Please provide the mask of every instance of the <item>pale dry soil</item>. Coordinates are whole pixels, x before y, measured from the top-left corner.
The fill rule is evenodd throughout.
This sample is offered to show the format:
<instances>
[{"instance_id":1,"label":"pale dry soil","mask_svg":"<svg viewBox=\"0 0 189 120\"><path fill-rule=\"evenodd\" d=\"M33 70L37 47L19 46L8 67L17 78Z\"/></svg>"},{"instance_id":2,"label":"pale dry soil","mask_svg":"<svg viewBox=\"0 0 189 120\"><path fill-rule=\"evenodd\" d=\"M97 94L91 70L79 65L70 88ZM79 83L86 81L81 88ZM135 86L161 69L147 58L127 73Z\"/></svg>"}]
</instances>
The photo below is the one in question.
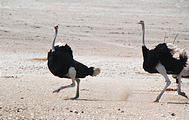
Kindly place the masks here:
<instances>
[{"instance_id":1,"label":"pale dry soil","mask_svg":"<svg viewBox=\"0 0 189 120\"><path fill-rule=\"evenodd\" d=\"M3 120L33 120L115 120L189 120L189 100L180 96L175 95L175 91L166 91L159 103L153 103L156 97L164 87L165 81L161 75L147 73L142 69L141 38L141 26L135 23L139 20L144 20L146 27L146 43L149 48L152 48L159 43L164 41L169 42L173 42L175 35L179 34L175 43L178 47L183 48L189 53L189 2L186 0L97 0L93 1L89 0L13 0L0 0L0 13L1 17L0 22L0 119ZM101 74L96 77L87 77L81 80L80 89L80 98L76 100L69 100L69 98L74 97L76 88L71 88L63 90L59 93L52 93L52 91L63 85L71 84L71 80L58 78L52 75L49 71L47 65L47 61L42 60L47 57L47 55L52 43L54 33L53 26L59 24L59 33L56 41L71 45L75 59L87 65L101 68ZM182 81L182 89L189 97L189 79L184 78ZM177 89L177 85L172 77L169 76L172 82L169 88Z\"/></svg>"}]
</instances>

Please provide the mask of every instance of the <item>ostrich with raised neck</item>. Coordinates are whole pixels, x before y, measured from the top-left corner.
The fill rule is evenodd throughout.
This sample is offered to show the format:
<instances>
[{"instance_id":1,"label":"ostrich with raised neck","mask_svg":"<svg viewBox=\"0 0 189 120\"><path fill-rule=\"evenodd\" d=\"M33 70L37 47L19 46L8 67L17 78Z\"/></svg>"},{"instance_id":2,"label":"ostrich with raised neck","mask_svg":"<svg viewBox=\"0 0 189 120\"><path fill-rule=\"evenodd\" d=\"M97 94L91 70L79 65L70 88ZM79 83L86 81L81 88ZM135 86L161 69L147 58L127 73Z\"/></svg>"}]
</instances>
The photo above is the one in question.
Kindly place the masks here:
<instances>
[{"instance_id":1,"label":"ostrich with raised neck","mask_svg":"<svg viewBox=\"0 0 189 120\"><path fill-rule=\"evenodd\" d=\"M70 85L62 86L59 88L53 91L53 93L57 93L61 91L60 90L67 88L74 87L75 85L75 80L77 84L76 96L70 99L77 99L79 96L79 90L80 78L84 78L89 75L92 76L96 76L100 73L100 69L99 68L89 67L75 60L74 60L71 47L66 44L67 45L58 44L60 45L55 45L55 43L58 31L58 25L54 27L55 31L54 40L53 38L52 48L48 53L48 62L47 64L49 69L52 74L58 77L63 78L67 78L72 80L72 82Z\"/></svg>"},{"instance_id":2,"label":"ostrich with raised neck","mask_svg":"<svg viewBox=\"0 0 189 120\"><path fill-rule=\"evenodd\" d=\"M142 41L143 45L142 44L143 62L143 68L146 72L153 73L158 73L162 75L165 79L166 85L157 97L155 101L153 102L159 102L159 101L161 97L164 93L168 87L171 83L171 82L167 74L172 74L176 75L176 79L178 80L178 86L177 91L178 95L184 96L184 97L188 98L184 92L181 92L181 77L183 70L183 69L186 65L187 60L188 58L185 51L178 48L174 45L170 43L162 43L158 44L155 48L150 50L146 47L145 42L145 28L144 21L141 20L137 23L142 25L142 33L143 33L142 37ZM179 52L179 54L178 58L175 58L174 56L176 52Z\"/></svg>"}]
</instances>

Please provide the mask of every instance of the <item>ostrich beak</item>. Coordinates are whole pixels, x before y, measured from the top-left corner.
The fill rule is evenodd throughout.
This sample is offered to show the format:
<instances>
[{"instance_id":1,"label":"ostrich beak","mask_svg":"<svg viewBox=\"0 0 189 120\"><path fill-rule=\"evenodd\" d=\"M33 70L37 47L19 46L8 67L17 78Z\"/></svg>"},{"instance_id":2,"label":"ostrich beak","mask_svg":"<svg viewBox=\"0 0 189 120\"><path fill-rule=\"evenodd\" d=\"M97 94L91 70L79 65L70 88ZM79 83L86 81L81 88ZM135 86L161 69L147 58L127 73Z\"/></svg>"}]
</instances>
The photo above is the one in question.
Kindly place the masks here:
<instances>
[{"instance_id":1,"label":"ostrich beak","mask_svg":"<svg viewBox=\"0 0 189 120\"><path fill-rule=\"evenodd\" d=\"M140 20L139 22L138 20L137 24L141 24Z\"/></svg>"}]
</instances>

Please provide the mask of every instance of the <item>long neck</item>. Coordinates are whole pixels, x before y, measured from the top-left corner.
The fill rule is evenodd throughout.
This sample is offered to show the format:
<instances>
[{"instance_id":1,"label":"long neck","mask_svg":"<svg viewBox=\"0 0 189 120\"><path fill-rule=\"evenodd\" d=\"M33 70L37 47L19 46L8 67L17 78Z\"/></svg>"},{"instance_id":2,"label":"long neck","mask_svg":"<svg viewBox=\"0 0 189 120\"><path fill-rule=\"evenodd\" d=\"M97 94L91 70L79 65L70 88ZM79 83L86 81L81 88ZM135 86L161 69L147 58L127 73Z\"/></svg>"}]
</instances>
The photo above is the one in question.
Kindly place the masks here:
<instances>
[{"instance_id":1,"label":"long neck","mask_svg":"<svg viewBox=\"0 0 189 120\"><path fill-rule=\"evenodd\" d=\"M142 34L143 32L142 39L142 43L143 43L142 48L143 58L145 62L147 55L148 57L149 51L149 50L145 45L145 27L143 22L142 27Z\"/></svg>"},{"instance_id":2,"label":"long neck","mask_svg":"<svg viewBox=\"0 0 189 120\"><path fill-rule=\"evenodd\" d=\"M142 32L143 36L142 34L142 41L144 47L145 45L145 27L143 22L142 27Z\"/></svg>"},{"instance_id":3,"label":"long neck","mask_svg":"<svg viewBox=\"0 0 189 120\"><path fill-rule=\"evenodd\" d=\"M56 38L58 31L59 30L55 30L54 41L53 39L52 48L52 52L56 51L55 50L55 45L54 47Z\"/></svg>"}]
</instances>

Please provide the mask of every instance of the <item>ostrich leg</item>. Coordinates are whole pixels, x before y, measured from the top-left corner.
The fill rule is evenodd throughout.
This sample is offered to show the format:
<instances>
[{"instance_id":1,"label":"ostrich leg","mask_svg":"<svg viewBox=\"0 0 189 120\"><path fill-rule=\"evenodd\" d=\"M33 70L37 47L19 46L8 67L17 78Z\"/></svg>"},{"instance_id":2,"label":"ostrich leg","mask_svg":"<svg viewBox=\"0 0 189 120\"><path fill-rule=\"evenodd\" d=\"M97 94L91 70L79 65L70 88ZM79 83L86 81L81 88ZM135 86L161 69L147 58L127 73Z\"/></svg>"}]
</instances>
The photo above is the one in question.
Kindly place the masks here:
<instances>
[{"instance_id":1,"label":"ostrich leg","mask_svg":"<svg viewBox=\"0 0 189 120\"><path fill-rule=\"evenodd\" d=\"M64 86L62 86L58 89L53 91L53 93L56 93L57 91L57 93L61 90L66 88L75 87L75 83L76 77L75 79L76 75L76 71L74 67L70 67L68 71L68 75L66 75L72 79L72 84Z\"/></svg>"},{"instance_id":2,"label":"ostrich leg","mask_svg":"<svg viewBox=\"0 0 189 120\"><path fill-rule=\"evenodd\" d=\"M70 98L73 100L78 98L79 96L79 89L80 79L76 78L77 85L76 96L74 98Z\"/></svg>"},{"instance_id":3,"label":"ostrich leg","mask_svg":"<svg viewBox=\"0 0 189 120\"><path fill-rule=\"evenodd\" d=\"M66 88L75 87L75 81L73 79L72 82L70 85L62 86L59 88L53 91L53 93L56 93L61 92L59 91Z\"/></svg>"},{"instance_id":4,"label":"ostrich leg","mask_svg":"<svg viewBox=\"0 0 189 120\"><path fill-rule=\"evenodd\" d=\"M162 75L163 75L164 79L165 77L166 83L166 84L164 88L161 92L157 97L155 101L153 102L159 102L160 99L163 94L166 90L167 88L171 83L171 82L168 77L166 71L165 67L160 63L156 66L156 70Z\"/></svg>"},{"instance_id":5,"label":"ostrich leg","mask_svg":"<svg viewBox=\"0 0 189 120\"><path fill-rule=\"evenodd\" d=\"M180 73L177 77L178 82L178 86L177 91L178 95L180 95L184 97L188 98L184 92L181 92L181 75ZM182 72L181 71L181 73L182 73Z\"/></svg>"}]
</instances>

